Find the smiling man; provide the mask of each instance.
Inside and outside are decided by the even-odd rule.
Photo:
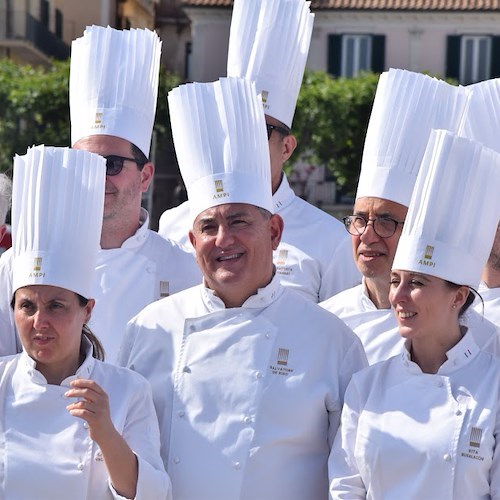
[[[148,306],[130,322],[120,362],[144,375],[150,381],[160,425],[162,458],[172,480],[174,497],[196,500],[202,498],[234,499],[239,498],[286,499],[326,498],[328,487],[327,459],[338,425],[344,392],[352,374],[366,364],[360,340],[337,318],[291,289],[282,286],[273,263],[273,252],[279,244],[284,222],[274,210],[271,192],[270,169],[264,115],[252,82],[236,78],[227,78],[211,84],[188,84],[173,90],[169,96],[174,144],[189,198],[192,228],[189,234],[205,283]]]
[[[334,296],[320,305],[340,317],[361,338],[370,364],[389,358],[400,351],[402,343],[396,327],[396,321],[389,303],[390,278],[391,268],[419,169],[432,128],[458,130],[468,99],[468,92],[431,77],[402,70],[391,69],[381,75],[376,94],[365,141],[361,170],[353,213],[344,219],[345,227],[351,236],[354,262],[363,276],[362,284]]]
[[[96,303],[89,326],[99,338],[105,349],[106,361],[114,363],[129,320],[149,303],[199,283],[201,276],[191,256],[174,243],[161,237],[149,229],[149,214],[141,206],[142,194],[146,192],[153,178],[154,165],[148,158],[156,109],[161,43],[156,33],[143,29],[121,30],[93,26],[86,29],[83,36],[73,42],[70,72],[70,89],[71,143],[74,148],[96,153],[106,158],[105,200],[101,238],[101,249],[98,255],[93,293]],[[0,297],[0,315],[10,319],[10,323],[0,335],[15,339],[15,332],[7,294]],[[3,354],[14,354],[17,350],[11,345]],[[3,272],[0,265],[0,277],[10,272]]]
[[[361,277],[351,259],[349,239],[340,221],[296,195],[289,184],[284,168],[297,146],[297,141],[291,130],[298,96],[301,85],[313,30],[314,14],[310,12],[310,3],[303,0],[234,0],[229,43],[227,71],[228,76],[246,78],[255,82],[257,91],[262,97],[267,129],[268,143],[262,146],[269,152],[271,168],[271,183],[274,211],[284,219],[285,226],[281,240],[273,255],[276,271],[282,283],[295,289],[314,302],[319,302],[360,282]],[[160,219],[159,233],[185,245],[190,226],[188,202],[165,212]]]

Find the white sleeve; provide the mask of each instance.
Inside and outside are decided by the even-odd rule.
[[[492,500],[500,500],[500,407],[497,407],[497,411],[495,427],[495,446],[493,454],[493,459],[491,468],[490,473],[490,496]]]
[[[366,489],[357,466],[355,455],[355,450],[357,435],[357,431],[360,407],[360,399],[356,384],[350,383],[345,395],[345,400],[341,420],[341,424],[333,445],[328,462],[328,466],[330,482],[330,497],[332,500],[341,499],[348,499],[350,500],[366,498]]]
[[[142,384],[137,384],[131,401],[122,435],[128,445],[137,456],[138,464],[138,478],[136,496],[136,500],[172,500],[172,491],[170,479],[164,468],[160,453],[160,436],[157,419],[153,404],[150,386],[146,380],[142,380]],[[110,489],[115,499],[122,499],[110,484]]]

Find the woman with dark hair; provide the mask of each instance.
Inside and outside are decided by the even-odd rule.
[[[465,326],[461,317],[473,301],[472,289],[479,283],[482,268],[487,258],[499,219],[500,203],[496,190],[500,182],[500,155],[469,140],[455,137],[444,131],[433,131],[423,161],[393,265],[389,298],[396,317],[400,334],[405,340],[403,352],[354,375],[347,389],[341,424],[329,462],[332,480],[330,490],[331,498],[374,498],[395,499],[408,498],[471,499],[500,498],[500,362],[492,353],[481,347],[480,324]]]
[[[113,498],[162,499],[170,497],[170,482],[159,455],[159,430],[148,383],[141,376],[126,369],[103,363],[103,347],[86,325],[94,308],[94,299],[89,299],[100,236],[104,197],[105,159],[91,153],[67,149],[39,146],[30,149],[25,156],[15,158],[12,219],[14,232],[13,299],[14,318],[23,350],[20,354],[0,359],[0,497],[22,499],[87,498],[98,499]]]

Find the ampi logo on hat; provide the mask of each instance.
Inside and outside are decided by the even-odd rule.
[[[214,185],[216,193],[216,194],[213,195],[213,199],[218,199],[231,196],[226,192],[224,190],[223,180],[214,180]]]
[[[90,127],[93,129],[103,129],[106,127],[104,123],[103,122],[103,117],[104,113],[101,111],[96,111],[93,125]]]
[[[35,257],[33,260],[33,271],[29,273],[29,277],[31,278],[36,277],[34,278],[44,277],[46,272],[42,272],[42,257]]]
[[[424,258],[419,260],[419,264],[423,266],[431,267],[435,267],[436,263],[432,262],[434,247],[435,246],[427,245],[424,254]]]

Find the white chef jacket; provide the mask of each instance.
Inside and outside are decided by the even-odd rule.
[[[161,237],[155,232],[148,229],[149,218],[145,210],[141,208],[141,226],[134,235],[126,240],[120,248],[112,249],[101,249],[98,254],[92,293],[96,302],[89,325],[104,346],[106,362],[114,364],[126,329],[127,322],[148,304],[161,298],[202,282],[201,273],[191,255],[179,248],[176,244]],[[17,339],[17,349],[13,350],[16,343],[15,328],[10,303],[12,295],[12,251],[7,251],[0,259],[0,286],[9,292],[0,296],[0,315],[2,319],[0,334],[0,355],[13,354],[20,351],[21,347]]]
[[[364,278],[362,284],[342,292],[319,304],[340,318],[357,334],[363,345],[370,365],[389,358],[401,352],[403,345],[403,340],[399,333],[395,316],[392,309],[378,309],[368,295]]]
[[[333,478],[330,491],[332,498],[403,499],[451,499],[500,498],[500,431],[500,364],[497,358],[478,347],[469,331],[456,346],[447,352],[447,360],[440,368],[437,374],[425,374],[410,358],[408,342],[403,353],[388,360],[369,367],[354,376],[346,394],[341,426],[330,457],[329,468]]]
[[[119,362],[144,375],[151,383],[154,401],[160,425],[162,458],[172,481],[174,499],[309,499],[326,498],[328,494],[327,459],[339,422],[344,390],[353,373],[367,364],[360,340],[337,318],[279,283],[277,275],[271,283],[246,301],[242,307],[226,309],[222,301],[202,285],[150,305],[129,323]]]
[[[115,427],[138,457],[138,479],[136,499],[171,499],[171,484],[163,466],[159,452],[159,431],[149,385],[142,377],[123,368],[109,365],[92,358],[92,348],[88,342],[86,359],[75,375],[66,379],[59,385],[49,385],[43,375],[36,369],[36,362],[24,352],[17,355],[0,358],[0,466],[0,498],[23,500],[44,499],[51,500],[63,498],[96,500],[101,499],[121,498],[111,485],[102,454],[97,444],[90,439],[87,422],[70,414],[66,408],[73,398],[65,398],[64,393],[70,389],[70,382],[76,378],[88,378],[97,382],[108,393],[111,418]]]
[[[315,302],[322,301],[361,282],[361,276],[353,261],[351,239],[341,222],[295,195],[284,174],[281,183],[273,198],[275,210],[284,220],[284,230],[280,244],[274,252],[274,263],[284,285],[292,287]],[[192,246],[188,239],[188,232],[192,225],[188,202],[163,213],[160,219],[159,234],[176,242],[193,252]]]
[[[484,303],[484,316],[489,320],[499,326],[500,326],[500,287],[490,288],[482,281],[479,286],[478,291],[483,299]],[[473,307],[481,314],[483,313],[483,303],[476,297]]]

